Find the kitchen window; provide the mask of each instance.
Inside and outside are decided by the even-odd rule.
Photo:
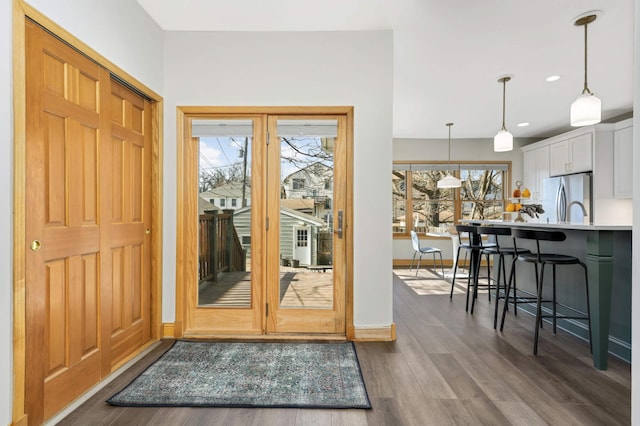
[[[458,163],[454,164],[442,163],[395,163],[392,173],[393,209],[393,235],[408,235],[411,230],[424,234],[433,228],[453,226],[462,219],[479,219],[492,220],[501,219],[505,200],[508,189],[504,184],[508,179],[510,163]],[[462,179],[462,187],[453,189],[438,189],[437,182],[448,173]]]

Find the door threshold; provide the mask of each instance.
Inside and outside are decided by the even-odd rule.
[[[246,342],[265,341],[321,341],[325,342],[329,341],[342,342],[348,341],[346,335],[324,334],[289,334],[248,335],[211,335],[207,336],[203,335],[184,335],[182,339],[187,340],[216,341],[242,341]]]

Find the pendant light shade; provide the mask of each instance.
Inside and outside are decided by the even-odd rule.
[[[498,80],[498,82],[503,84],[503,101],[502,122],[502,126],[494,138],[494,152],[500,152],[511,151],[513,148],[513,135],[507,130],[505,122],[506,96],[506,82],[510,81],[511,77],[503,77]]]
[[[584,126],[600,123],[601,119],[601,100],[591,93],[580,94],[571,105],[570,116],[571,126],[575,127]]]
[[[505,129],[500,129],[494,138],[494,152],[502,152],[511,151],[513,148],[513,135]]]
[[[446,176],[437,182],[437,187],[442,189],[449,188],[457,188],[461,187],[461,180],[449,174],[446,175],[448,176]]]
[[[587,78],[587,28],[588,24],[596,20],[596,15],[587,15],[575,21],[575,26],[584,26],[584,87],[582,92],[571,105],[570,114],[570,120],[571,126],[577,127],[595,124],[601,121],[601,100],[593,94],[588,87]]]
[[[437,188],[443,188],[441,189],[450,188],[458,188],[462,186],[461,180],[453,176],[447,171],[447,175],[443,178],[437,182]],[[454,123],[448,123],[445,125],[449,127],[448,148],[448,157],[449,163],[451,160],[451,154],[450,156],[451,148],[451,127]]]

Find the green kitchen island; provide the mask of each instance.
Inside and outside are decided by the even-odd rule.
[[[631,244],[631,226],[599,224],[556,224],[520,222],[490,222],[479,221],[484,223],[526,229],[542,229],[563,231],[567,237],[565,241],[557,243],[541,243],[541,250],[576,256],[586,263],[588,270],[593,356],[593,364],[597,369],[606,370],[609,353],[630,363],[631,357],[631,271],[632,267]],[[579,268],[564,267],[557,269],[557,293],[559,302],[586,313],[586,298],[582,292],[584,275]],[[533,294],[535,293],[535,277],[530,265],[519,263],[516,268],[518,289]],[[558,320],[559,327],[588,341],[588,329],[584,321]],[[531,248],[532,241],[519,241],[518,246]],[[546,285],[543,297],[549,298],[552,285]],[[527,311],[534,313],[533,306],[526,305]],[[575,286],[562,284],[575,282]],[[552,274],[545,274],[548,278]]]

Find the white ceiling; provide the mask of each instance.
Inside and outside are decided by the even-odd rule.
[[[137,0],[163,29],[181,31],[350,31],[392,29],[394,34],[394,138],[446,138],[448,133],[445,123],[453,121],[452,138],[492,138],[502,124],[502,85],[496,80],[505,75],[513,77],[506,87],[506,126],[515,137],[544,137],[568,130],[570,104],[582,90],[584,74],[584,29],[573,25],[575,18],[589,11],[599,10],[598,20],[588,26],[588,86],[602,100],[603,121],[630,112],[632,108],[633,28],[633,0],[295,0],[188,0]],[[551,75],[560,75],[560,80],[549,84],[544,79]],[[519,122],[531,122],[529,127],[516,127]]]

